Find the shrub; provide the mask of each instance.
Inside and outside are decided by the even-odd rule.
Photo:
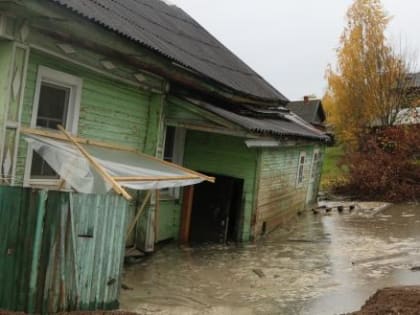
[[[420,199],[420,165],[419,161],[420,145],[420,125],[412,125],[410,126],[397,126],[374,130],[362,137],[361,145],[358,149],[348,153],[345,158],[344,162],[348,167],[348,180],[346,185],[341,187],[339,191],[353,194],[362,199],[378,199],[395,202]]]

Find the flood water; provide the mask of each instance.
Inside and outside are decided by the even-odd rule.
[[[318,315],[341,314],[359,309],[366,299],[379,288],[396,285],[420,285],[420,272],[410,271],[411,267],[420,265],[420,205],[409,204],[392,206],[380,212],[373,210],[377,205],[369,203],[361,203],[359,208],[350,213],[347,209],[341,214],[334,210],[329,215],[308,213],[299,218],[292,231],[278,230],[264,240],[252,245],[215,246],[211,245],[190,249],[180,249],[175,245],[169,245],[141,263],[127,268],[122,282],[133,290],[122,290],[121,308],[144,314],[236,314],[303,314]]]

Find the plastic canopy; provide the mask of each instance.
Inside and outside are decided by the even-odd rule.
[[[131,151],[101,147],[97,145],[79,143],[109,175],[113,177],[121,186],[137,190],[145,190],[177,187],[193,185],[206,180],[206,176],[168,162],[146,155]],[[74,144],[63,140],[53,139],[49,137],[26,133],[25,137],[31,148],[37,152],[50,166],[53,170],[73,188],[78,192],[87,193],[107,193],[112,187],[95,168]]]

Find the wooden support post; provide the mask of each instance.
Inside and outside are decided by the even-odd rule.
[[[185,245],[188,244],[189,240],[190,232],[190,227],[192,210],[194,190],[194,186],[188,186],[184,188],[183,197],[182,210],[181,219],[180,234],[179,238],[180,242],[181,245]]]
[[[144,199],[143,200],[142,204],[135,217],[133,221],[130,225],[127,231],[127,238],[126,236],[127,240],[129,236],[133,230],[138,220],[144,211],[149,200],[151,196],[151,191],[148,191]]]
[[[66,136],[71,143],[77,147],[77,148],[82,154],[96,170],[104,179],[105,180],[111,184],[116,193],[120,194],[121,195],[126,199],[128,200],[132,200],[132,197],[128,194],[126,190],[122,188],[118,182],[114,180],[114,178],[110,175],[107,172],[78,142],[76,142],[70,134],[60,125],[57,125],[58,129]]]
[[[156,244],[158,241],[159,234],[160,216],[160,190],[156,190],[155,193],[155,209],[154,224],[155,242]]]

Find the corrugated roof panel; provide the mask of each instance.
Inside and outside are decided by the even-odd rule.
[[[114,309],[118,307],[119,288],[121,284],[128,211],[128,204],[123,198],[113,194],[100,195],[38,190],[28,188],[0,186],[0,253],[0,309],[35,314],[48,314],[78,310],[93,310]]]
[[[65,0],[52,0],[101,25],[150,48],[177,62],[237,91],[265,99],[287,101],[285,97],[224,46],[193,19],[181,9],[159,0]]]
[[[280,136],[291,136],[328,141],[330,139],[326,134],[318,130],[291,112],[285,113],[283,108],[278,111],[278,117],[273,113],[272,118],[267,118],[255,117],[239,114],[201,101],[197,106],[222,117],[252,132]]]

